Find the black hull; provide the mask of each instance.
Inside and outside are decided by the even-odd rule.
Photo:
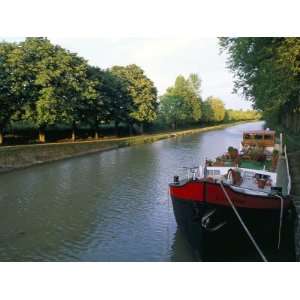
[[[203,261],[260,261],[262,260],[254,246],[231,208],[217,205],[208,204],[204,202],[196,202],[179,199],[172,197],[173,208],[175,216],[179,229],[183,232],[199,259]],[[238,211],[257,243],[266,257],[268,261],[295,261],[294,232],[295,224],[295,216],[293,209],[285,210],[283,218],[281,236],[281,245],[279,251],[277,248],[278,242],[279,220],[279,210],[267,210],[243,208],[239,208]],[[209,212],[213,213],[210,217],[206,218],[207,222],[203,224],[202,220]],[[221,226],[224,222],[226,225]]]

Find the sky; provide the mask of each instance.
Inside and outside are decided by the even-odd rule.
[[[233,86],[233,75],[226,67],[226,54],[220,54],[217,38],[187,38],[110,38],[49,38],[52,42],[72,51],[87,59],[90,64],[98,66],[102,68],[108,68],[114,65],[120,65],[137,64],[144,70],[146,74],[154,83],[157,88],[160,95],[164,93],[167,87],[173,85],[175,80],[178,75],[188,76],[191,73],[197,73],[200,77],[202,81],[202,98],[205,99],[209,96],[214,96],[218,97],[224,101],[226,108],[241,109],[247,109],[251,108],[251,103],[245,100],[240,95],[232,94]],[[7,41],[18,41],[23,40],[20,38],[1,38]]]

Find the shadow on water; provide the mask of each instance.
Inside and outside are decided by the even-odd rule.
[[[200,261],[198,256],[197,254],[192,248],[186,239],[183,233],[177,228],[176,232],[175,233],[173,243],[171,247],[171,261],[174,262],[187,262]]]
[[[205,251],[205,257],[200,257],[198,253],[189,244],[183,232],[182,232],[177,228],[171,249],[171,261],[178,262],[203,261],[218,262],[259,262],[263,261],[254,246],[246,235],[241,236],[241,232],[230,232],[231,236],[228,236],[228,231],[225,235],[221,230],[219,233],[210,234],[206,236]],[[266,247],[261,249],[268,261],[287,262],[296,260],[294,227],[290,228],[281,244],[280,250],[274,250],[269,244],[270,248]]]

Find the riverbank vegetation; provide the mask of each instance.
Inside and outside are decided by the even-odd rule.
[[[296,141],[300,134],[300,38],[281,37],[271,38],[266,38],[254,37],[252,38],[220,38],[220,46],[222,51],[226,51],[229,55],[228,66],[233,72],[235,77],[235,91],[240,92],[249,100],[253,103],[254,107],[261,112],[263,117],[271,127],[284,131],[289,139],[288,143],[291,147],[300,149],[300,143]]]
[[[107,151],[128,146],[155,142],[164,139],[177,137],[213,130],[222,129],[232,125],[233,124],[228,123],[226,124],[222,124],[193,129],[172,131],[154,134],[145,134],[134,136],[94,140],[57,143],[51,143],[27,145],[6,146],[0,147],[0,173],[48,162],[51,162],[63,159],[70,158],[93,153]]]
[[[204,101],[201,97],[201,80],[197,74],[190,74],[187,79],[180,75],[176,79],[174,86],[168,88],[165,94],[159,97],[155,85],[140,67],[134,64],[126,66],[114,66],[105,70],[91,65],[83,58],[57,45],[52,44],[47,38],[27,38],[23,41],[18,43],[0,42],[0,144],[24,144],[49,141],[59,141],[92,138],[96,139],[106,136],[122,136],[177,128],[200,127],[210,124],[256,119],[260,116],[254,111],[242,111],[226,110],[223,101],[214,97],[210,97]]]

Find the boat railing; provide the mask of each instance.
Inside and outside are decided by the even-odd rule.
[[[196,178],[201,178],[203,175],[203,170],[201,165],[197,166],[191,167],[182,167],[182,169],[186,170],[187,174],[187,180],[190,180],[192,178],[194,180],[198,179]]]
[[[255,189],[243,186],[234,185],[227,182],[223,180],[216,181],[219,183],[222,181],[224,183],[230,188],[234,190],[235,191],[244,191],[255,192],[255,193],[259,192],[260,194],[262,193],[266,195],[267,196],[271,195],[270,194],[270,191],[266,191],[261,189]]]
[[[291,189],[291,178],[289,168],[289,164],[287,154],[286,145],[284,145],[284,154],[286,165],[288,178],[287,178],[288,180],[287,189],[287,193],[289,196]]]

